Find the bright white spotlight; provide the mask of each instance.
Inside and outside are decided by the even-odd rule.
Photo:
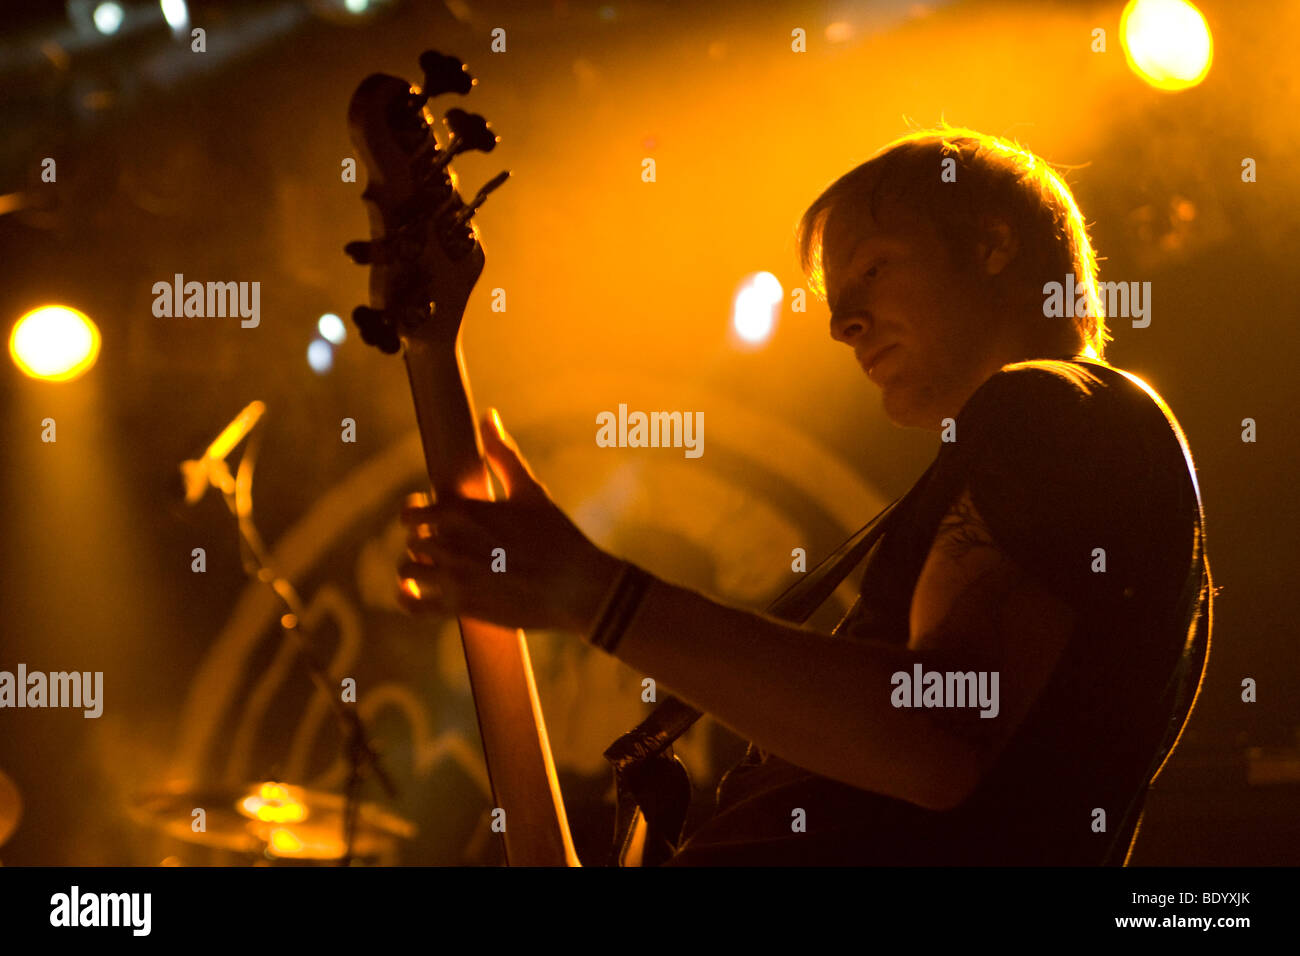
[[[753,344],[759,344],[767,340],[773,332],[778,310],[784,294],[779,280],[770,272],[760,272],[749,277],[737,294],[734,304],[732,322],[735,332],[743,341]]]
[[[779,302],[783,296],[783,290],[778,279],[771,272],[759,272],[752,277],[752,284],[760,293],[773,302]]]
[[[179,32],[185,30],[189,23],[188,9],[185,0],[161,0],[161,8],[164,18],[173,31]]]
[[[343,321],[336,313],[325,313],[318,319],[318,331],[323,338],[336,345],[341,344],[346,338],[346,327]]]
[[[97,5],[93,11],[92,18],[96,28],[103,34],[111,35],[117,32],[124,19],[124,12],[120,4],[113,2],[104,2]]]
[[[369,0],[344,0],[344,5],[347,10],[354,14],[360,14],[365,12],[369,6]]]
[[[322,339],[315,339],[310,344],[307,350],[307,360],[312,369],[318,374],[326,374],[333,366],[333,350],[331,344]]]
[[[1121,14],[1121,40],[1128,64],[1135,73],[1155,88],[1168,91],[1182,90],[1198,85],[1208,73],[1213,58],[1213,43],[1207,22],[1201,12],[1187,0],[1130,0]]]
[[[100,350],[101,338],[97,325],[83,313],[67,306],[47,305],[30,311],[21,317],[12,330],[9,346],[12,359],[23,373],[33,378],[49,381],[69,381],[78,377],[95,364]]]

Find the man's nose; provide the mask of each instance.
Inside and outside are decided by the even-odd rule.
[[[842,342],[851,346],[866,330],[868,325],[868,319],[864,312],[852,312],[832,316],[830,326],[830,334],[834,340]]]

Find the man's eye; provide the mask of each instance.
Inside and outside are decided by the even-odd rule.
[[[883,260],[872,265],[864,274],[864,278],[875,278],[878,274],[883,263]]]

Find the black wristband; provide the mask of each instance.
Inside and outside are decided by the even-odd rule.
[[[628,562],[624,562],[598,617],[588,640],[592,645],[612,654],[632,620],[652,580],[651,574]]]

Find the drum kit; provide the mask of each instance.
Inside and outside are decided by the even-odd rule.
[[[399,841],[412,839],[416,833],[415,824],[370,802],[357,802],[351,823],[346,796],[270,781],[234,788],[200,788],[174,787],[137,794],[127,814],[139,826],[192,845],[235,854],[237,862],[259,865],[391,865],[398,862]],[[0,847],[12,836],[22,816],[22,802],[17,785],[0,770]],[[165,865],[180,865],[180,857],[170,856],[161,862]]]
[[[417,830],[412,823],[370,802],[358,803],[350,850],[346,833],[347,811],[345,796],[269,780],[235,788],[201,788],[173,787],[137,795],[129,812],[134,823],[193,845],[231,852],[260,865],[327,864],[359,863],[382,865],[397,862],[399,841],[412,838]]]
[[[252,474],[257,444],[253,440],[239,464],[239,481],[229,471],[225,460],[236,446],[253,435],[266,406],[252,401],[224,430],[200,457],[180,464],[188,503],[195,504],[211,486],[219,489],[237,523],[249,578],[270,587],[287,606],[280,622],[285,637],[298,643],[298,661],[329,704],[339,726],[348,775],[343,794],[325,792],[278,781],[262,781],[234,787],[201,787],[179,784],[136,794],[127,813],[137,825],[195,846],[236,854],[236,862],[321,865],[390,864],[398,862],[399,841],[415,836],[414,824],[359,797],[366,776],[375,778],[390,798],[397,793],[354,708],[344,704],[303,628],[304,606],[293,585],[273,571],[252,517]],[[180,864],[179,857],[167,857],[163,864]]]

